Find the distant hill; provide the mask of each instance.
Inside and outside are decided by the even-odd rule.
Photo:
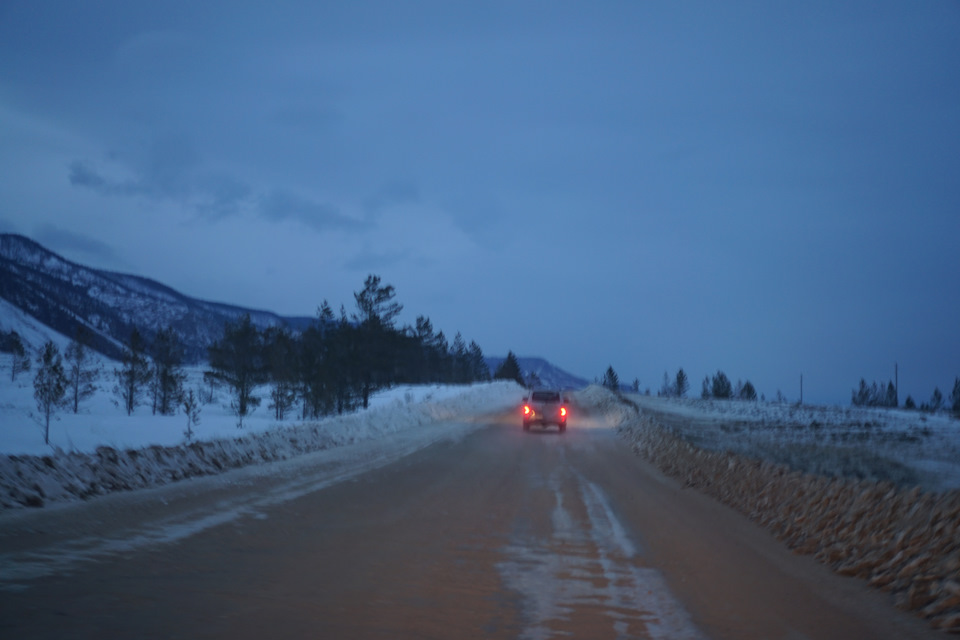
[[[29,239],[15,234],[0,234],[0,297],[17,309],[64,336],[72,338],[78,324],[87,327],[93,335],[93,348],[109,357],[117,358],[134,325],[150,340],[157,330],[169,326],[175,330],[185,350],[185,358],[189,363],[206,359],[207,347],[223,335],[224,324],[248,313],[253,323],[261,329],[273,326],[287,326],[296,331],[305,327],[313,320],[307,317],[285,317],[269,312],[201,300],[186,296],[158,282],[137,276],[92,269],[69,261]]]
[[[536,374],[540,381],[542,386],[551,388],[570,389],[581,389],[591,384],[585,379],[581,378],[559,368],[542,358],[536,357],[517,357],[524,379],[529,380],[531,374]],[[485,361],[492,374],[500,364],[504,361],[505,357],[486,357]]]

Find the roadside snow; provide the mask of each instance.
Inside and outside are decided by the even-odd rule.
[[[31,414],[32,388],[27,375],[0,389],[0,453],[11,454],[0,456],[0,509],[80,499],[109,492],[155,486],[188,477],[213,474],[246,465],[289,459],[303,454],[383,437],[396,432],[422,433],[422,440],[407,444],[413,449],[430,444],[439,435],[425,426],[448,420],[468,429],[478,427],[477,415],[508,409],[518,403],[523,391],[514,383],[498,382],[464,386],[400,386],[372,397],[369,409],[316,421],[276,421],[263,406],[245,420],[242,430],[237,428],[236,419],[225,406],[225,400],[204,406],[194,441],[187,443],[184,433],[186,422],[184,415],[156,416],[143,406],[130,417],[114,405],[109,395],[102,391],[87,402],[79,414],[65,413],[50,428],[51,445],[44,445],[41,425]],[[189,371],[193,384],[201,380],[201,370]]]
[[[917,411],[857,407],[815,406],[732,400],[677,399],[637,395],[628,395],[643,411],[660,416],[665,424],[691,443],[710,450],[725,450],[790,466],[799,470],[826,475],[890,481],[902,486],[917,485],[936,491],[960,487],[960,421],[943,414],[928,414]]]
[[[112,370],[116,364],[108,360],[101,361],[103,372],[98,383],[101,388],[93,397],[80,403],[79,413],[75,414],[69,409],[60,410],[50,425],[50,445],[44,445],[44,430],[33,396],[33,371],[22,373],[14,383],[9,380],[9,356],[0,356],[0,375],[6,374],[6,379],[0,382],[0,453],[19,455],[48,455],[55,451],[93,453],[102,445],[117,449],[135,449],[152,446],[173,446],[185,443],[186,417],[180,412],[172,416],[153,415],[149,405],[138,407],[130,417],[116,405],[116,399],[107,389],[114,385]],[[291,427],[304,422],[292,418],[282,421],[275,420],[269,405],[269,390],[265,387],[256,391],[262,399],[260,407],[244,419],[242,428],[237,428],[237,419],[229,408],[229,397],[225,390],[215,391],[215,401],[202,407],[199,424],[193,427],[195,440],[210,440],[243,436]],[[370,410],[421,403],[436,403],[463,394],[468,387],[452,385],[397,386],[370,397]],[[203,368],[188,368],[186,388],[197,389],[203,385]],[[514,394],[519,402],[520,391],[517,387]],[[296,415],[295,409],[287,415]]]

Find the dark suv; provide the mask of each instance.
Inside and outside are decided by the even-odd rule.
[[[530,395],[523,398],[524,402],[522,409],[523,427],[525,431],[529,430],[531,424],[538,423],[544,426],[556,423],[561,433],[566,431],[569,399],[563,396],[561,392],[556,390],[535,390]]]

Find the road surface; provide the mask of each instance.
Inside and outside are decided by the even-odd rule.
[[[0,516],[0,638],[657,638],[941,638],[920,620],[894,609],[886,596],[855,580],[837,576],[810,558],[796,556],[745,518],[666,477],[640,459],[600,419],[572,418],[566,435],[555,430],[522,432],[518,415],[487,416],[477,430],[408,454],[401,439],[356,445],[348,456],[324,452],[296,461],[179,483],[155,490],[111,496],[84,504]]]

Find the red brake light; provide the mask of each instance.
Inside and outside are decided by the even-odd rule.
[[[524,405],[523,410],[523,414],[525,415],[529,415],[531,411],[530,407],[528,405]]]
[[[560,412],[561,417],[566,417],[567,415],[567,410],[565,407],[561,407]]]

